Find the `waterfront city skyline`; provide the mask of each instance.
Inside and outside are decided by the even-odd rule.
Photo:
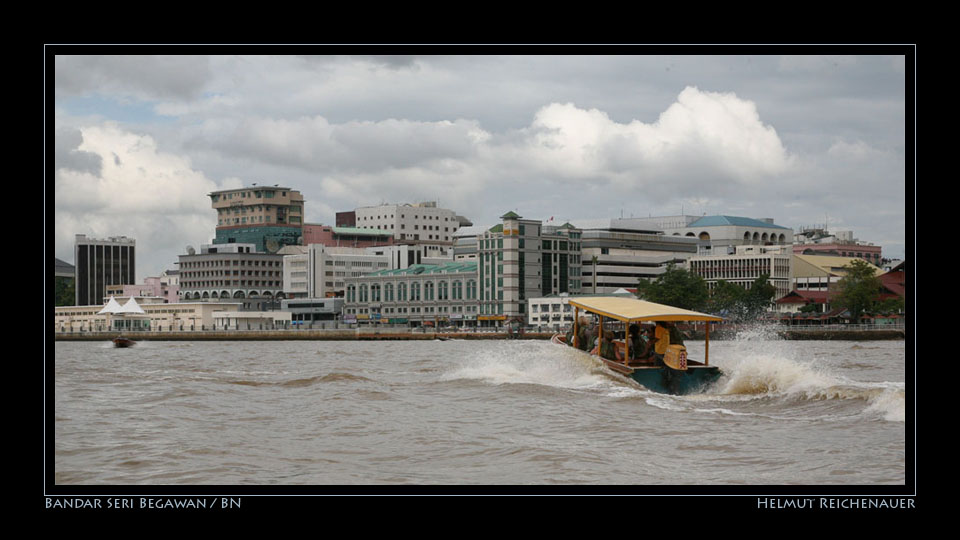
[[[209,243],[214,238],[217,217],[206,194],[219,190],[276,183],[303,193],[307,223],[333,224],[335,213],[380,204],[435,201],[480,225],[492,225],[509,209],[527,218],[563,221],[600,218],[719,214],[771,219],[788,228],[826,224],[832,231],[851,230],[858,239],[882,246],[885,258],[903,258],[906,246],[907,163],[913,141],[908,141],[907,86],[914,84],[911,64],[901,55],[564,56],[318,56],[57,56],[46,88],[54,103],[53,191],[55,256],[72,263],[74,235],[132,237],[138,242],[137,280],[172,268],[186,245]],[[117,48],[120,55],[137,49]]]

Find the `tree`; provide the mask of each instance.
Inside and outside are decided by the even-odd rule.
[[[61,277],[55,277],[55,283],[54,294],[55,306],[70,306],[74,305],[75,299],[75,284],[73,279]]]
[[[709,294],[705,280],[701,277],[682,268],[678,268],[672,263],[667,266],[666,271],[654,280],[641,279],[638,284],[637,296],[645,300],[690,310],[702,310],[706,308],[709,298]]]
[[[726,317],[739,321],[748,321],[756,318],[762,313],[768,309],[772,298],[776,293],[776,289],[773,285],[769,284],[767,275],[762,275],[753,282],[749,290],[736,284],[720,280],[711,292],[709,308],[714,313],[724,313]]]
[[[732,314],[736,313],[747,291],[743,287],[725,280],[719,280],[711,293],[709,305],[709,310],[713,313],[719,314],[723,313]]]
[[[858,324],[862,315],[873,310],[878,303],[882,285],[880,280],[876,275],[876,267],[865,261],[857,259],[850,264],[843,267],[847,274],[837,283],[837,293],[834,297],[833,304],[848,310],[853,323]]]
[[[743,301],[745,314],[746,317],[753,318],[768,310],[776,292],[776,287],[768,282],[769,277],[767,274],[763,274],[753,282],[750,289],[746,291]]]

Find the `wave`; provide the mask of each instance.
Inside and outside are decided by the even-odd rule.
[[[800,362],[783,355],[775,348],[769,353],[744,354],[736,361],[722,365],[725,374],[715,389],[723,397],[738,397],[744,400],[775,398],[785,401],[804,402],[827,401],[863,401],[867,406],[863,412],[868,415],[880,415],[884,420],[903,422],[905,418],[905,387],[903,382],[864,382],[854,381],[836,374],[812,361]]]
[[[224,381],[229,384],[258,387],[263,386],[292,387],[305,387],[320,383],[348,381],[370,381],[367,378],[347,373],[339,373],[335,372],[323,376],[319,376],[279,381],[234,380]]]

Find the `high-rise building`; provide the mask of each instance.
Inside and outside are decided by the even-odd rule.
[[[135,273],[135,240],[124,236],[101,239],[89,238],[82,234],[76,234],[75,239],[75,305],[80,306],[103,305],[106,286],[113,285],[135,284],[136,280]]]
[[[527,298],[563,293],[578,294],[582,291],[581,230],[569,224],[558,226],[544,226],[542,221],[525,219],[511,211],[500,217],[504,221],[477,236],[477,256],[480,292],[479,299],[480,307],[478,319],[483,326],[485,321],[501,321],[519,318],[526,320]]]
[[[218,219],[214,244],[242,243],[255,245],[258,252],[275,253],[283,246],[302,243],[304,216],[304,200],[300,192],[289,188],[276,186],[254,186],[246,188],[218,191],[209,194],[213,208],[217,211]]]

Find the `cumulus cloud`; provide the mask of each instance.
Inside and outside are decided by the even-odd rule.
[[[792,158],[772,127],[763,124],[755,105],[732,94],[705,92],[689,86],[679,94],[676,101],[665,110],[653,124],[640,122],[617,123],[601,110],[579,108],[573,103],[548,105],[539,111],[527,133],[526,155],[554,177],[581,181],[611,183],[623,189],[640,189],[683,196],[704,196],[703,190],[716,191],[723,187],[730,189],[772,179],[790,169]]]
[[[56,253],[65,260],[72,260],[74,234],[102,237],[125,235],[137,239],[140,256],[138,275],[170,268],[185,241],[209,241],[217,220],[210,208],[207,194],[219,188],[214,182],[192,168],[189,159],[160,151],[151,137],[128,132],[115,125],[106,124],[78,129],[81,142],[67,154],[68,160],[56,162],[54,190],[56,205]],[[78,169],[69,158],[72,152],[95,157],[99,164],[98,168]],[[64,147],[72,146],[77,132],[70,131],[62,138]]]

